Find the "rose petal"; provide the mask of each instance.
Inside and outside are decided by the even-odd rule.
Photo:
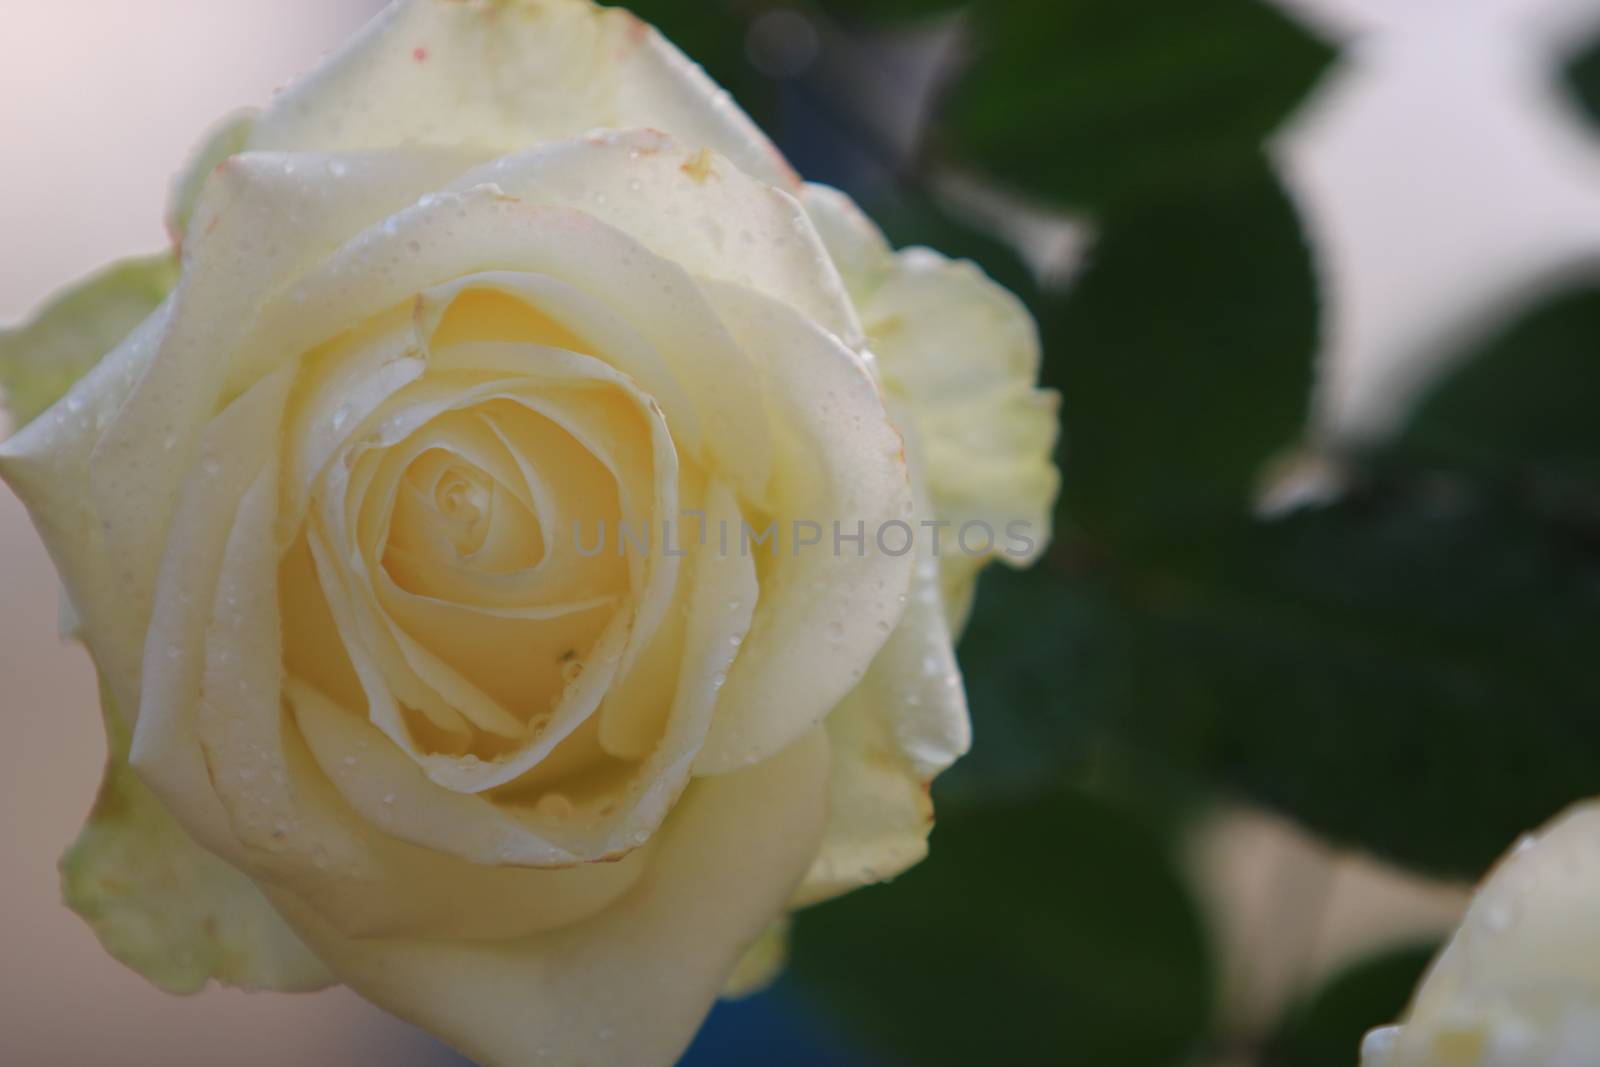
[[[649,868],[633,892],[587,922],[516,941],[492,943],[438,940],[360,940],[341,937],[296,900],[279,895],[274,902],[339,977],[367,998],[423,1027],[487,1067],[515,1067],[534,1062],[670,1067],[686,1047],[741,955],[775,919],[816,849],[826,811],[827,742],[815,731],[762,766],[695,784],[664,828]]]
[[[369,149],[412,143],[474,147],[488,159],[537,143],[572,137],[596,127],[655,127],[722,152],[751,174],[775,184],[799,185],[791,169],[748,117],[694,64],[650,27],[619,8],[601,8],[582,0],[405,0],[391,8],[323,66],[285,91],[254,129],[252,147],[302,151]]]
[[[139,709],[139,679],[145,643],[145,620],[127,612],[121,598],[119,572],[122,562],[109,550],[91,494],[86,491],[93,453],[105,429],[154,357],[171,315],[170,301],[157,310],[75,384],[59,403],[0,445],[0,473],[25,504],[52,557],[77,620],[77,626],[106,677],[117,710],[131,725]]]
[[[966,523],[981,523],[993,536],[1000,559],[1014,566],[1028,566],[1049,543],[1059,474],[1052,461],[1057,434],[1059,397],[1053,391],[1036,389],[1041,357],[1037,329],[1025,306],[970,263],[952,261],[930,250],[916,247],[895,254],[874,224],[844,194],[824,186],[808,185],[801,196],[861,313],[882,385],[906,414],[905,429],[921,438],[934,517],[949,522],[952,540]],[[958,628],[965,618],[977,575],[987,558],[954,551],[940,557],[950,616]],[[1008,527],[1022,536],[1007,537]]]
[[[696,423],[704,433],[711,466],[730,473],[743,495],[759,500],[770,470],[770,434],[761,416],[760,383],[748,358],[735,346],[684,269],[588,213],[563,206],[522,202],[492,184],[430,197],[359,235],[268,305],[245,339],[243,365],[257,369],[324,344],[357,322],[378,316],[423,294],[477,275],[510,272],[544,275],[597,299],[657,350],[695,408]]]
[[[1504,858],[1479,890],[1458,932],[1424,978],[1402,1026],[1371,1034],[1363,1050],[1363,1067],[1432,1067],[1444,1063],[1461,1067],[1564,1067],[1591,1062],[1600,1036],[1600,916],[1594,905],[1600,883],[1600,805],[1591,802],[1566,813],[1538,834],[1526,837]]]
[[[541,146],[468,171],[453,184],[459,190],[490,182],[521,200],[577,207],[624,232],[693,275],[751,288],[790,304],[856,349],[862,347],[862,329],[844,285],[803,206],[788,193],[751,177],[714,152],[698,151],[654,130],[626,130]]]
[[[781,552],[762,561],[761,591],[749,637],[730,671],[697,773],[718,774],[761,760],[821,722],[863,675],[899,620],[915,557],[893,554],[900,544],[891,533],[886,552],[877,535],[889,523],[911,519],[913,506],[902,441],[890,423],[877,390],[860,356],[786,305],[748,289],[707,281],[702,286],[731,332],[767,373],[769,418],[791,430],[773,478],[785,510],[769,517],[779,530]],[[818,523],[823,541],[805,550],[795,545],[795,522]],[[833,522],[846,534],[864,533],[862,546],[832,544]],[[733,531],[734,551],[744,551],[740,531]],[[769,550],[751,544],[751,554]]]
[[[206,636],[215,586],[241,499],[275,458],[258,450],[259,441],[276,433],[293,381],[292,369],[283,370],[237,400],[212,421],[201,438],[198,461],[183,488],[174,513],[155,604],[145,644],[139,715],[133,735],[130,758],[133,766],[201,844],[239,866],[245,858],[217,796],[199,748],[194,711],[206,664]],[[252,656],[271,656],[270,650],[253,650]]]
[[[940,568],[931,537],[918,538],[917,563],[904,615],[863,679],[828,717],[826,725],[834,758],[830,789],[830,813],[821,851],[796,896],[795,907],[817,903],[868,884],[892,879],[924,858],[934,815],[929,790],[932,780],[969,750],[972,738],[967,702],[941,593]],[[917,492],[917,521],[930,514],[918,451],[908,438],[908,455]]]
[[[234,157],[208,182],[185,253],[185,271],[159,333],[153,328],[140,345],[155,347],[137,381],[95,444],[85,477],[69,483],[94,509],[110,558],[117,561],[106,596],[116,598],[112,614],[140,628],[153,611],[157,575],[181,481],[193,463],[200,433],[227,397],[243,392],[263,375],[239,376],[235,388],[223,393],[241,328],[278,281],[325,253],[350,234],[456,172],[459,166],[448,158],[396,152],[387,156],[344,160]],[[137,673],[106,662],[123,701],[123,686],[138,690]],[[256,453],[278,439],[275,430],[241,447]],[[76,602],[89,627],[102,626],[90,604]],[[344,179],[330,182],[328,168],[336,164],[347,168]],[[282,225],[285,213],[295,216],[296,226]]]

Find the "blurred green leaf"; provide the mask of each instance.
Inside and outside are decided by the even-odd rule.
[[[1587,114],[1592,121],[1600,122],[1600,39],[1589,42],[1568,64],[1564,80],[1569,90],[1575,97],[1578,104]]]
[[[1400,439],[1388,447],[1417,461],[1449,469],[1460,475],[1555,492],[1570,501],[1572,493],[1600,494],[1600,387],[1600,290],[1586,290],[1561,295],[1537,308],[1480,347],[1423,400]]]
[[[1428,480],[1397,475],[1373,483],[1338,506],[1239,531],[1220,545],[1213,570],[1141,574],[1124,585],[1139,620],[1134,661],[1140,691],[1115,730],[1125,741],[1295,815],[1324,834],[1439,873],[1478,875],[1521,828],[1538,824],[1595,787],[1600,757],[1600,681],[1587,666],[1600,598],[1600,559],[1504,498],[1435,492]]]
[[[1181,194],[1197,183],[1215,186],[1232,181],[1252,166],[1264,141],[1312,86],[1332,57],[1331,49],[1311,38],[1287,16],[1261,0],[1144,0],[1000,0],[972,6],[975,62],[953,91],[942,122],[951,151],[1013,185],[1082,208],[1114,213],[1158,195]]]
[[[970,6],[970,0],[814,0],[816,6],[846,24],[882,28],[951,13]]]
[[[1087,774],[1111,751],[1147,770],[1145,781],[1193,777],[1290,813],[1327,836],[1439,873],[1477,876],[1523,828],[1541,823],[1600,784],[1600,684],[1588,658],[1600,638],[1600,485],[1589,473],[1600,446],[1584,410],[1596,391],[1585,354],[1600,353],[1600,319],[1593,295],[1552,300],[1491,341],[1425,399],[1411,425],[1389,447],[1366,458],[1353,490],[1338,503],[1271,522],[1254,521],[1241,507],[1230,518],[1173,523],[1181,544],[1161,552],[1129,552],[1127,540],[1094,541],[1079,530],[1062,538],[1044,575],[987,578],[963,652],[980,743],[967,772],[971,793],[1011,780],[1016,768]],[[1184,491],[1150,483],[1150,492],[1169,502],[1188,499]]]
[[[1290,1012],[1261,1060],[1261,1067],[1352,1067],[1364,1035],[1374,1027],[1386,1025],[1400,1017],[1435,952],[1437,946],[1419,945],[1387,950],[1356,963],[1335,975],[1317,992]]]
[[[931,857],[892,885],[865,890],[801,914],[796,929],[790,971],[809,992],[881,1050],[888,1063],[929,1067],[1013,1064],[1112,1067],[1171,1067],[1200,1038],[1210,1009],[1209,966],[1199,918],[1164,850],[1138,822],[1080,792],[1058,790],[1040,799],[942,818],[934,834]]]
[[[1259,154],[1250,168],[1224,187],[1193,186],[1184,196],[1150,203],[1116,220],[1092,250],[1086,271],[1063,302],[1045,309],[1046,381],[1064,394],[1065,445],[1062,529],[1121,555],[1183,551],[1204,531],[1247,510],[1260,468],[1276,451],[1300,437],[1310,396],[1317,316],[1315,284],[1297,216]]]

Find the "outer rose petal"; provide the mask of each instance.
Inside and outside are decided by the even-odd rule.
[[[109,752],[104,782],[88,824],[61,862],[64,897],[69,906],[90,924],[110,954],[163,989],[175,993],[197,993],[211,978],[236,987],[306,992],[325,987],[335,979],[286,926],[252,881],[196,844],[127,765],[129,730],[113,710],[108,691],[102,693]]]
[[[915,560],[909,553],[895,556],[876,535],[892,522],[904,522],[914,511],[903,441],[888,419],[881,398],[860,355],[777,299],[737,286],[702,279],[702,286],[731,332],[753,359],[763,360],[772,421],[795,428],[778,465],[774,526],[785,543],[765,567],[751,631],[729,673],[709,736],[695,768],[698,774],[719,774],[760,762],[819,724],[863,677],[901,618]],[[830,522],[838,522],[844,533],[863,532],[860,548],[832,551]],[[817,540],[809,551],[798,548],[797,523],[815,522]],[[738,529],[730,534],[732,550],[744,551]]]
[[[153,358],[170,319],[171,301],[157,310],[87,373],[55,407],[0,445],[0,474],[25,504],[55,564],[78,627],[114,697],[118,713],[131,723],[137,712],[139,670],[143,654],[144,620],[121,610],[116,566],[91,494],[84,491],[90,477],[92,455],[100,437]]]
[[[1592,803],[1562,816],[1539,836],[1525,838],[1498,866],[1478,893],[1462,925],[1419,988],[1404,1025],[1371,1033],[1363,1047],[1363,1067],[1572,1067],[1593,1062],[1600,1039],[1600,803]]]
[[[1059,473],[1051,460],[1058,431],[1058,395],[1035,388],[1041,359],[1037,328],[1023,304],[969,262],[953,262],[927,248],[892,251],[880,231],[844,194],[825,186],[807,185],[801,198],[839,268],[862,319],[884,388],[907,416],[905,430],[921,439],[933,515],[952,524],[951,538],[966,521],[985,521],[1005,549],[1007,523],[1024,521],[1032,551],[1000,553],[1005,562],[1020,566],[1031,563],[1049,541]],[[985,559],[952,551],[941,556],[948,605],[953,623],[963,623],[976,576]]]
[[[724,985],[721,997],[735,999],[750,996],[763,991],[779,977],[788,960],[791,921],[787,917],[771,924],[745,952]]]
[[[323,67],[282,94],[253,132],[250,147],[295,150],[358,150],[417,144],[476,147],[488,158],[580,134],[597,127],[653,127],[672,133],[691,145],[715,148],[753,176],[792,189],[800,184],[786,162],[748,117],[693,63],[649,26],[623,10],[598,7],[584,0],[400,0]]]
[[[240,330],[275,286],[367,225],[459,172],[459,160],[439,154],[397,152],[375,157],[235,157],[208,182],[184,256],[184,275],[166,306],[166,321],[151,322],[127,341],[104,375],[96,373],[80,384],[79,406],[95,413],[64,443],[33,435],[33,426],[0,453],[0,464],[12,449],[56,469],[57,477],[39,482],[33,496],[21,493],[36,517],[60,511],[77,513],[94,526],[46,532],[46,539],[92,638],[96,629],[119,624],[142,631],[153,607],[155,582],[179,485],[192,464],[199,434],[221,404]],[[131,720],[138,717],[139,664],[99,658],[120,707]],[[81,571],[58,553],[75,552],[81,542],[104,538],[104,557],[117,563],[103,575]],[[102,612],[77,594],[90,584],[110,606]],[[265,437],[252,446],[265,452],[273,439]],[[296,218],[297,226],[283,226],[284,215]]]
[[[893,878],[925,857],[934,815],[929,790],[932,779],[970,749],[972,728],[940,587],[940,570],[930,537],[918,539],[917,563],[903,616],[864,679],[828,717],[827,728],[834,757],[830,789],[830,813],[822,848],[792,904],[798,907],[826,900],[865,885]],[[907,453],[916,494],[916,522],[930,514],[916,439],[907,438]],[[904,415],[891,408],[891,416],[904,425]]]
[[[291,897],[275,897],[283,913],[341,979],[377,1004],[422,1026],[487,1067],[669,1067],[683,1051],[743,952],[778,915],[818,846],[826,811],[828,741],[816,730],[777,756],[749,770],[695,783],[667,824],[642,883],[613,907],[578,925],[518,940],[491,942],[342,939]]]
[[[522,199],[570,205],[594,214],[695,276],[746,286],[791,305],[856,349],[862,345],[861,328],[850,298],[803,206],[787,193],[743,173],[718,154],[649,129],[629,129],[541,146],[469,171],[454,184],[458,190],[489,182]]]

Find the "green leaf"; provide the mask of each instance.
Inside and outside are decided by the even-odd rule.
[[[797,917],[790,974],[886,1056],[886,1063],[930,1067],[1002,1064],[1164,1067],[1181,1060],[1203,1031],[1210,1007],[1209,965],[1199,917],[1163,847],[1138,821],[1081,792],[1058,790],[1034,800],[943,817],[934,832],[930,858],[889,886],[863,890]]]
[[[1144,574],[1125,586],[1130,609],[1139,613],[1135,667],[1140,691],[1115,730],[1125,741],[1286,811],[1327,835],[1445,875],[1479,875],[1520,828],[1541,823],[1573,800],[1593,791],[1600,757],[1600,682],[1587,667],[1600,599],[1600,562],[1591,546],[1567,539],[1503,497],[1438,494],[1425,479],[1398,476],[1374,483],[1337,507],[1239,531],[1220,548],[1216,570]]]
[[[1296,214],[1259,155],[1225,187],[1194,187],[1181,197],[1152,202],[1115,220],[1091,251],[1089,266],[1062,304],[1044,307],[1046,383],[1061,390],[1064,400],[1065,446],[1061,528],[1091,542],[1085,551],[1123,555],[1185,551],[1200,531],[1231,521],[1249,508],[1260,469],[1275,452],[1299,438],[1310,397],[1313,357],[1317,345],[1315,283]]]
[[[897,25],[949,14],[969,6],[969,0],[819,0],[815,5],[846,24],[893,29]]]
[[[1261,1067],[1352,1067],[1365,1033],[1400,1016],[1435,953],[1436,945],[1420,945],[1390,949],[1353,964],[1331,978],[1314,994],[1291,1010],[1261,1058]]]
[[[1600,349],[1600,314],[1593,293],[1551,300],[1491,341],[1424,400],[1413,422],[1390,446],[1364,458],[1352,492],[1334,505],[1263,523],[1242,512],[1174,524],[1178,543],[1161,552],[1129,550],[1128,539],[1096,542],[1081,531],[1060,543],[1045,575],[986,578],[962,657],[972,686],[978,750],[956,777],[975,796],[1048,773],[1089,774],[1112,753],[1152,783],[1202,781],[1289,813],[1322,834],[1440,874],[1476,877],[1518,833],[1595,791],[1600,753],[1600,680],[1589,664],[1600,635],[1600,444],[1588,415],[1597,394],[1586,360]],[[1190,499],[1188,489],[1149,482],[1146,489],[1167,503]]]
[[[0,391],[16,428],[22,427],[58,400],[164,300],[178,279],[178,264],[172,256],[162,255],[119,262],[55,297],[31,321],[14,330],[0,333]]]
[[[1565,85],[1592,122],[1600,122],[1600,41],[1590,41],[1567,66],[1564,78]]]
[[[1600,388],[1594,387],[1600,367],[1600,290],[1589,289],[1560,295],[1534,309],[1477,348],[1421,402],[1400,438],[1386,446],[1416,462],[1448,469],[1461,476],[1553,492],[1600,492]]]
[[[1011,184],[1077,207],[1112,213],[1152,198],[1180,194],[1197,184],[1226,185],[1251,166],[1264,141],[1316,81],[1332,57],[1330,49],[1308,37],[1286,14],[1259,0],[1144,0],[1000,0],[971,8],[977,60],[953,92],[942,123],[951,151]]]

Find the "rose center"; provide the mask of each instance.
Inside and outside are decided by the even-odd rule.
[[[433,502],[435,512],[443,520],[447,535],[459,556],[466,557],[478,551],[483,545],[493,504],[493,493],[487,478],[479,470],[453,465],[445,471],[435,488]]]

